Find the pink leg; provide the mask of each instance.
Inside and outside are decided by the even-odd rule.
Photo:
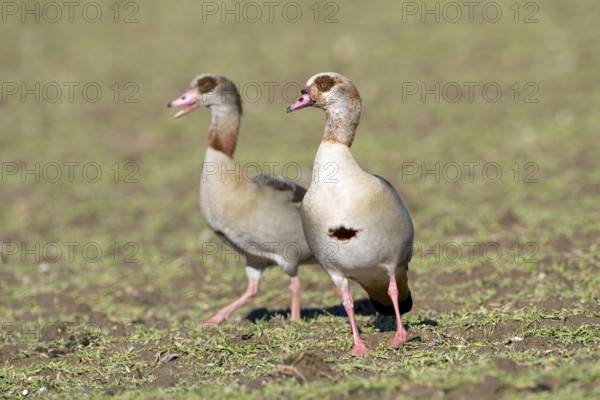
[[[397,323],[397,329],[394,337],[387,347],[399,347],[402,343],[406,342],[408,334],[403,325],[401,320],[398,303],[398,292],[395,275],[390,276],[390,281],[388,290],[388,294],[392,300],[395,312]]]
[[[356,324],[353,306],[354,306],[353,301],[347,288],[343,288],[342,291],[343,304],[346,311],[350,320],[354,341],[354,346],[352,350],[352,354],[356,355],[370,352],[371,350],[367,348],[362,340],[359,335],[357,324]]]
[[[296,320],[300,319],[300,302],[301,284],[299,278],[296,276],[291,277],[291,282],[289,286],[289,290],[291,291],[292,295],[291,316],[291,320]]]
[[[207,320],[198,324],[198,327],[202,327],[211,324],[219,324],[228,318],[230,314],[242,306],[246,303],[253,297],[257,294],[258,290],[258,281],[250,279],[248,282],[248,286],[244,294],[239,298],[230,304],[219,311],[214,316]]]

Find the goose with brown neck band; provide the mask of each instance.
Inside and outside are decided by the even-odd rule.
[[[234,83],[225,77],[213,74],[202,74],[193,79],[190,88],[174,101],[168,103],[168,107],[179,107],[183,109],[174,116],[178,118],[184,116],[203,106],[211,109],[211,120],[208,132],[208,142],[202,171],[200,189],[200,210],[207,224],[223,242],[232,247],[246,258],[247,289],[241,297],[220,310],[212,317],[199,324],[203,325],[223,322],[237,309],[246,303],[258,293],[258,284],[265,268],[278,264],[290,277],[291,281],[289,288],[292,293],[291,320],[300,319],[300,281],[297,275],[299,264],[314,263],[314,258],[304,237],[299,207],[306,190],[294,182],[278,176],[259,174],[250,179],[242,174],[241,168],[234,162],[233,157],[238,137],[242,112],[241,99]],[[292,245],[294,252],[288,251]]]
[[[353,354],[362,354],[370,351],[360,337],[354,315],[353,302],[348,289],[348,281],[353,280],[360,284],[369,295],[377,311],[385,315],[395,315],[397,323],[396,334],[388,346],[397,347],[407,340],[407,333],[401,321],[401,314],[410,311],[413,302],[408,285],[407,270],[412,256],[413,226],[410,216],[393,186],[383,178],[366,172],[358,165],[350,151],[360,119],[362,107],[359,92],[349,79],[337,73],[320,73],[310,78],[297,101],[287,108],[288,112],[310,107],[322,108],[326,114],[325,129],[315,160],[312,183],[302,203],[302,219],[305,235],[318,260],[342,294],[343,303],[350,320],[354,341]],[[318,249],[333,247],[337,250],[334,255],[325,257]],[[335,165],[335,176],[327,175]],[[323,180],[323,175],[333,179]]]

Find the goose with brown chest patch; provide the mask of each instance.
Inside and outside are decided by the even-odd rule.
[[[354,341],[353,354],[362,354],[370,351],[360,337],[354,315],[353,302],[348,289],[348,280],[356,281],[366,290],[378,312],[385,315],[395,315],[397,323],[396,334],[388,346],[397,347],[407,340],[407,333],[401,321],[401,314],[410,311],[412,304],[412,297],[408,286],[407,269],[412,256],[413,226],[410,216],[393,186],[383,178],[366,172],[357,164],[350,150],[361,115],[361,102],[359,92],[350,80],[338,73],[321,73],[311,77],[298,100],[288,108],[288,112],[312,106],[323,109],[326,115],[324,134],[315,159],[312,183],[302,202],[302,215],[303,227],[308,243],[319,262],[342,293],[343,303],[350,320]]]
[[[223,322],[233,312],[257,294],[259,281],[265,268],[276,264],[291,277],[290,289],[292,294],[291,320],[300,319],[300,297],[301,285],[297,274],[299,264],[315,262],[303,233],[300,212],[300,203],[307,190],[290,180],[274,175],[258,174],[249,178],[232,159],[237,141],[242,111],[241,98],[233,82],[222,76],[211,74],[202,74],[192,80],[191,87],[180,97],[169,103],[167,107],[185,107],[174,116],[181,117],[202,106],[210,108],[212,116],[208,136],[208,144],[203,165],[200,187],[200,210],[208,226],[227,244],[245,256],[248,285],[244,294],[236,300],[199,325]]]

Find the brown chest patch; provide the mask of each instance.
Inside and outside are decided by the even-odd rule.
[[[357,236],[358,232],[358,230],[341,226],[341,227],[334,229],[330,228],[328,232],[328,235],[332,238],[334,238],[342,241],[346,241],[351,239]]]
[[[235,150],[236,145],[237,141],[237,129],[226,133],[224,132],[220,132],[216,129],[210,129],[208,139],[208,146],[215,150],[219,151],[231,157],[232,157]]]

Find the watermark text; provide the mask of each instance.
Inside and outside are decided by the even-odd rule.
[[[267,1],[263,2],[205,2],[201,2],[201,19],[203,23],[211,22],[230,23],[257,23],[261,22],[270,23],[280,22],[293,23],[303,22],[323,23],[330,24],[339,22],[338,15],[340,8],[338,2],[316,2],[312,3]]]
[[[71,263],[78,262],[82,260],[87,263],[95,263],[107,261],[111,261],[115,263],[139,263],[137,256],[139,249],[139,245],[134,242],[125,242],[123,243],[115,242],[109,245],[102,245],[96,242],[79,242],[75,241],[55,242],[12,242],[0,242],[0,260],[4,263],[12,262],[24,264],[29,263]]]
[[[102,21],[106,21],[129,24],[139,22],[138,15],[140,8],[139,3],[131,1],[125,2],[115,2],[109,5],[102,4],[94,1],[89,2],[67,1],[60,2],[54,1],[46,1],[42,2],[38,1],[2,1],[0,4],[0,21],[3,23],[10,23],[14,22],[23,23],[76,23],[80,22],[91,23],[98,23]]]
[[[74,161],[52,162],[12,162],[9,161],[0,163],[0,183],[16,182],[25,183],[69,183],[79,182],[96,183],[104,179],[112,180],[115,183],[139,183],[139,179],[137,175],[139,171],[139,166],[133,162],[128,162],[124,163],[116,162],[108,166],[103,166],[96,162],[80,162]]]
[[[78,82],[74,81],[64,82],[26,82],[4,81],[0,83],[1,89],[1,94],[0,96],[2,103],[12,102],[29,103],[54,103],[63,102],[74,103],[78,102],[97,103],[104,98],[115,103],[123,103],[128,104],[140,102],[137,96],[139,91],[139,85],[135,82],[124,82],[126,83],[115,82],[105,85],[98,82]]]
[[[412,1],[404,1],[402,4],[401,19],[403,23],[419,22],[422,23],[474,23],[480,21],[488,23],[497,23],[505,19],[513,22],[517,24],[521,23],[526,24],[539,23],[538,14],[540,8],[539,3],[533,1],[505,3],[490,1],[483,2],[479,1],[420,2]]]

